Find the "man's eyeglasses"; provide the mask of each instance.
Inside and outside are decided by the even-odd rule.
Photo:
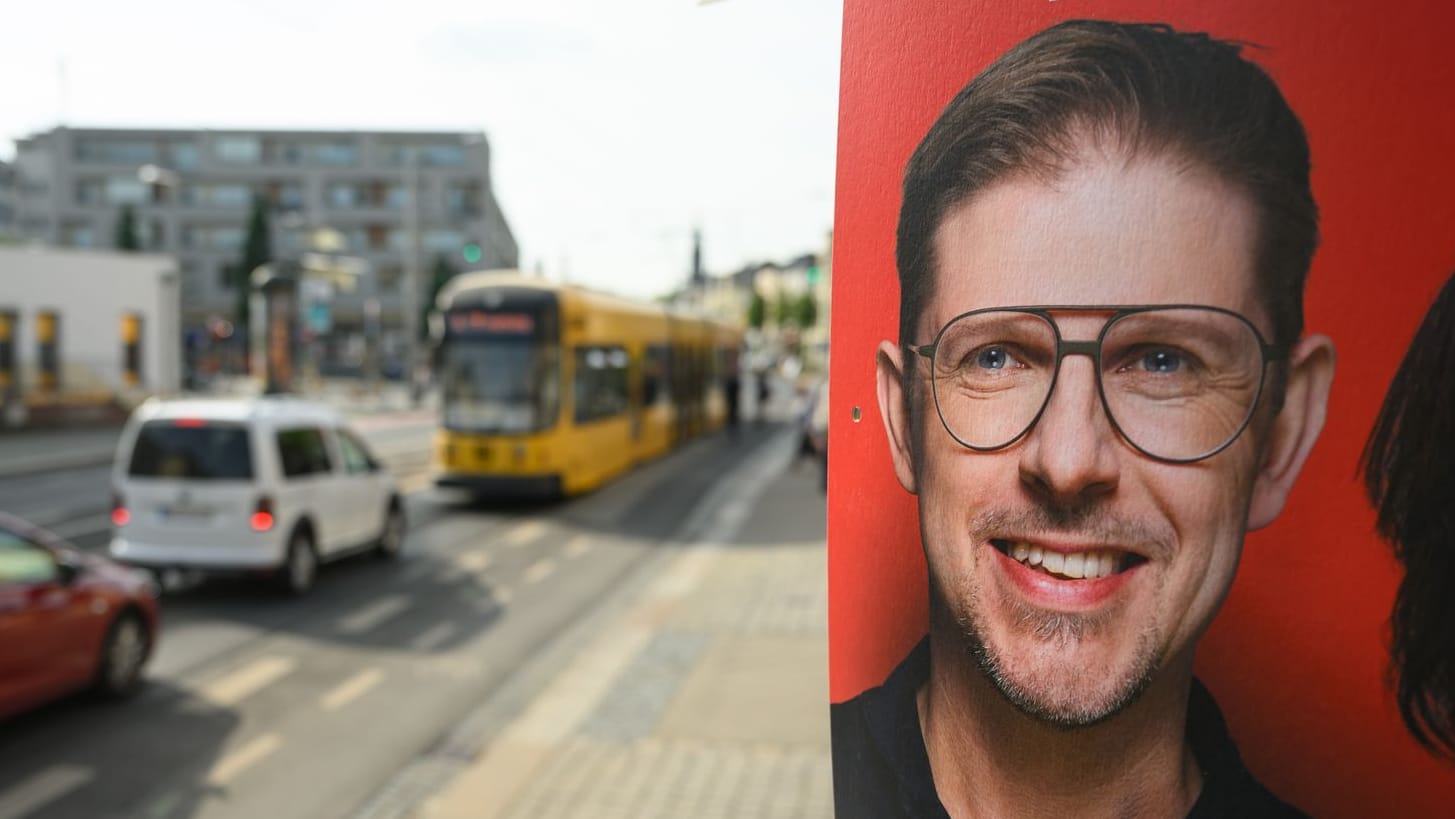
[[[945,429],[961,444],[976,451],[994,451],[1014,444],[1032,429],[1048,405],[1063,359],[1069,355],[1087,355],[1095,363],[1100,397],[1109,422],[1126,441],[1149,458],[1184,464],[1208,458],[1230,445],[1249,424],[1262,392],[1267,364],[1281,359],[1285,352],[1269,345],[1248,319],[1224,308],[1194,305],[1004,307],[975,310],[956,317],[941,330],[932,344],[908,348],[931,361],[931,382],[936,407]],[[1110,313],[1096,340],[1063,340],[1053,314]]]

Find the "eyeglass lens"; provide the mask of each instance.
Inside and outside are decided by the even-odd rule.
[[[1241,432],[1252,412],[1261,384],[1263,365],[1262,346],[1253,328],[1237,316],[1211,309],[1173,308],[1121,315],[1103,330],[1098,371],[1105,404],[1114,424],[1133,445],[1154,457],[1172,460],[1193,460],[1219,450]],[[962,443],[975,449],[994,449],[1010,444],[1034,424],[1049,398],[1057,370],[1057,331],[1042,313],[991,310],[968,314],[948,325],[937,341],[933,364],[935,400],[947,429]]]

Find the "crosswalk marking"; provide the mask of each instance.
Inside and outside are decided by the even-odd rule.
[[[339,619],[337,628],[345,633],[355,635],[366,633],[410,608],[413,602],[405,595],[392,595],[380,599]]]
[[[437,624],[420,634],[411,641],[411,646],[417,650],[424,651],[431,651],[437,648],[454,636],[458,629],[455,623],[448,621]]]
[[[279,749],[284,744],[278,735],[270,733],[256,737],[244,744],[231,753],[219,759],[207,776],[207,783],[213,786],[225,785]]]
[[[578,534],[571,539],[564,548],[565,555],[569,558],[579,557],[589,551],[592,547],[592,541],[590,537],[584,534]]]
[[[504,539],[507,545],[513,547],[520,547],[533,542],[541,537],[546,532],[546,526],[542,521],[532,520],[517,525],[505,534]]]
[[[555,561],[548,559],[544,559],[535,563],[528,568],[524,575],[524,581],[528,584],[534,584],[540,582],[550,575],[554,571],[556,566]]]
[[[264,656],[236,669],[232,672],[205,685],[200,692],[201,699],[220,707],[231,707],[236,705],[294,670],[298,662],[292,658],[280,656]]]
[[[466,552],[457,556],[455,560],[456,566],[468,572],[477,573],[483,571],[491,565],[492,559],[489,554],[482,552]]]
[[[59,799],[83,786],[94,778],[95,774],[91,769],[72,765],[56,765],[43,770],[5,792],[0,800],[0,819],[19,819],[37,812],[44,806]]]
[[[337,710],[362,696],[379,684],[384,676],[383,672],[375,667],[360,672],[342,683],[326,694],[321,699],[321,706],[327,711]]]

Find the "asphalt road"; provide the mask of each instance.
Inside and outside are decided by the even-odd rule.
[[[99,703],[80,696],[0,724],[0,817],[345,817],[504,685],[510,675],[554,636],[591,614],[606,592],[667,542],[718,477],[769,435],[770,429],[746,430],[737,441],[721,435],[699,440],[589,496],[561,504],[484,508],[427,487],[428,424],[364,422],[363,433],[405,486],[411,527],[403,560],[392,564],[365,557],[325,567],[313,592],[301,599],[285,599],[258,582],[219,580],[185,584],[163,596],[164,627],[147,689],[127,703]],[[0,481],[0,507],[58,530],[84,548],[104,549],[109,495],[107,467],[88,467]]]

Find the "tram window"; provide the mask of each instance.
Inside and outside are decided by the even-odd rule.
[[[583,347],[575,349],[575,373],[574,377],[575,421],[580,423],[623,414],[627,409],[629,400],[628,375],[629,356],[623,347]]]
[[[654,345],[646,348],[643,384],[643,405],[650,407],[665,397],[669,402],[671,393],[669,376],[670,356],[669,348],[663,345]]]
[[[559,393],[557,358],[554,348],[515,339],[470,339],[445,343],[442,356],[443,419],[447,428],[464,431],[498,433],[522,433],[550,426],[556,417]]]

